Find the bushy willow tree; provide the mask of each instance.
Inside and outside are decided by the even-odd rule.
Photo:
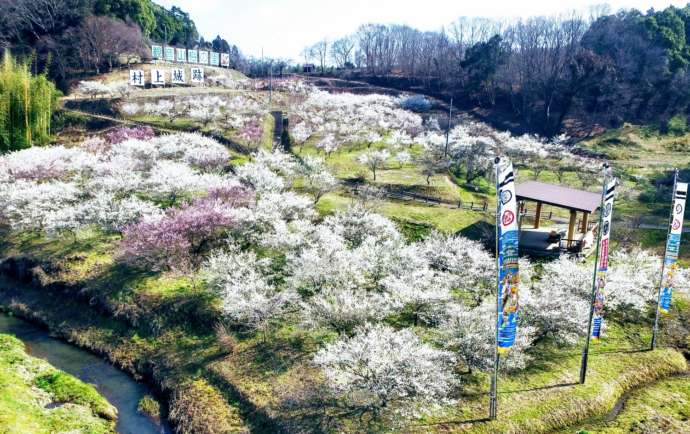
[[[0,153],[26,148],[36,144],[43,144],[48,141],[50,133],[50,124],[53,111],[56,105],[58,93],[53,83],[49,81],[46,74],[32,75],[28,63],[17,62],[6,50],[0,69]]]

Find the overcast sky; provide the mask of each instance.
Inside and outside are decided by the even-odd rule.
[[[167,7],[175,5],[190,13],[202,36],[208,39],[219,34],[248,55],[260,57],[263,49],[265,56],[299,59],[302,48],[324,37],[334,39],[355,31],[359,25],[367,23],[404,24],[423,30],[437,30],[461,16],[510,17],[557,14],[575,9],[585,10],[591,5],[608,3],[613,11],[623,8],[635,8],[645,12],[651,7],[662,9],[670,5],[684,6],[689,0],[612,0],[607,2],[600,0],[387,0],[169,0],[153,0]]]

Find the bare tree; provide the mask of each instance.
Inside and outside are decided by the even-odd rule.
[[[342,68],[346,66],[346,64],[351,63],[352,56],[355,45],[355,39],[349,36],[346,36],[335,41],[331,44],[330,55],[331,53],[331,58],[337,67]]]
[[[139,27],[134,24],[127,24],[119,20],[106,17],[92,16],[87,18],[81,28],[78,36],[79,50],[84,60],[98,74],[102,65],[107,63],[111,70],[114,63],[118,61],[119,56],[125,53],[140,53],[142,37]]]
[[[328,54],[328,42],[325,38],[312,46],[310,50],[312,54],[312,56],[317,58],[320,65],[321,70],[322,74],[325,72],[325,68]]]

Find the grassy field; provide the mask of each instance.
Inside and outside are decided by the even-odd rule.
[[[610,417],[598,422],[579,424],[569,431],[563,431],[562,434],[578,431],[583,434],[605,434],[646,433],[685,433],[690,432],[690,379],[686,376],[679,376],[658,381],[653,383],[630,394],[621,412],[614,417]]]
[[[57,370],[44,361],[27,355],[21,342],[12,336],[0,334],[0,431],[9,434],[75,432],[96,434],[101,433],[114,433],[117,410],[99,395],[95,388],[69,375]],[[60,404],[54,406],[48,404]]]

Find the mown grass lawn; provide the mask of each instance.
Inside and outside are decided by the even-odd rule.
[[[399,222],[399,226],[407,222],[419,225],[425,225],[431,228],[447,234],[457,233],[477,223],[487,221],[487,216],[483,213],[442,206],[389,199],[384,199],[376,202],[375,207],[376,211]],[[344,192],[337,192],[324,195],[316,205],[317,210],[323,215],[331,214],[336,211],[345,209],[351,204],[355,203],[356,199]]]

